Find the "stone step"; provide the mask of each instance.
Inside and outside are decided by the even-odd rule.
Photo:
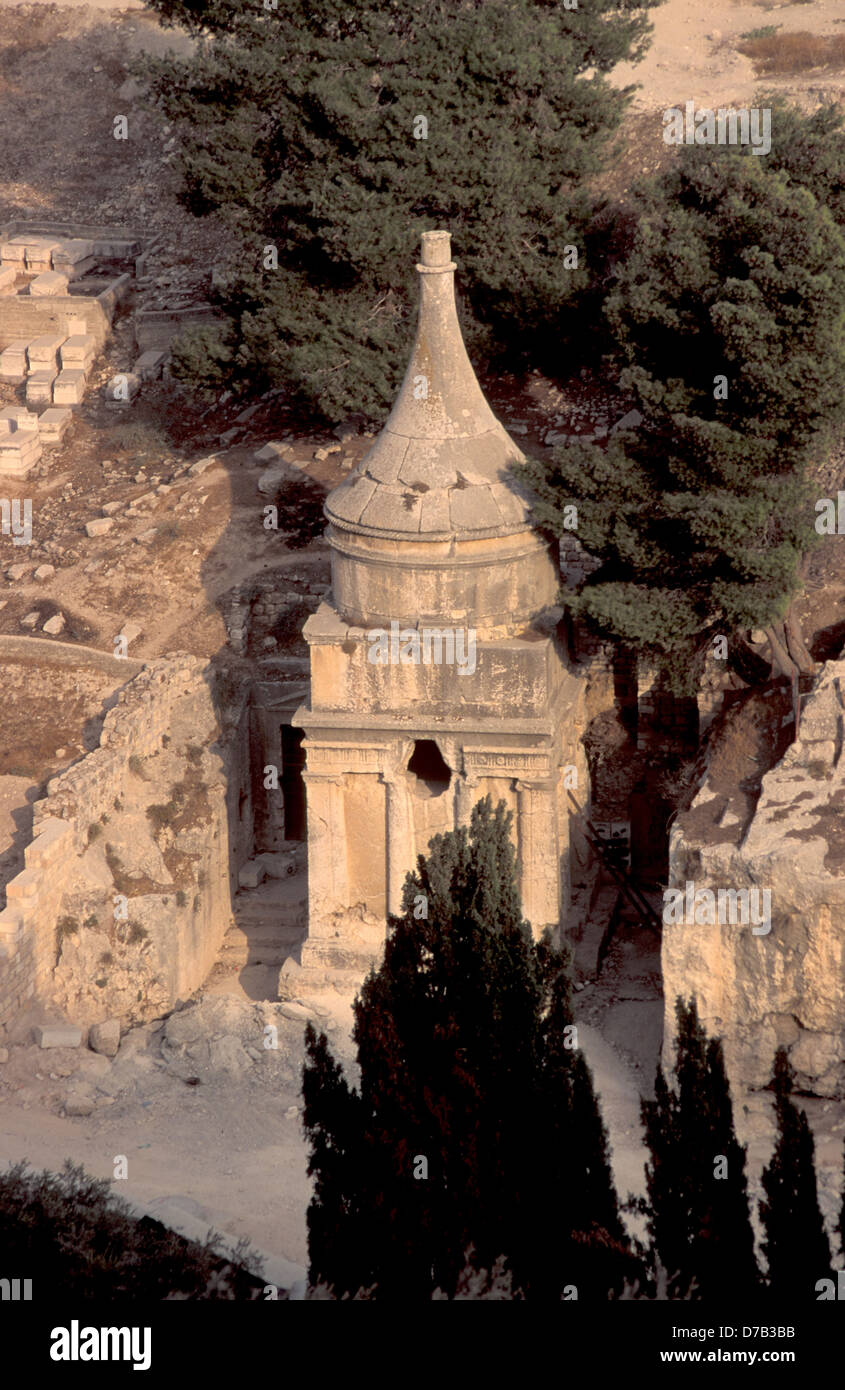
[[[229,929],[224,939],[218,958],[222,965],[233,968],[250,964],[281,965],[301,943],[305,934],[304,926],[284,928],[275,923],[247,929],[241,924]]]

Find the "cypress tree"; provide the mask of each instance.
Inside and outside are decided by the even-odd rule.
[[[649,1227],[654,1254],[669,1274],[670,1289],[674,1297],[694,1296],[703,1299],[748,1297],[759,1285],[748,1205],[745,1152],[735,1137],[730,1091],[720,1041],[707,1039],[693,1001],[676,1000],[678,1031],[675,1071],[676,1087],[672,1090],[658,1068],[654,1101],[643,1102],[642,1111],[651,1161],[646,1170],[649,1207]]]
[[[841,1201],[837,1228],[840,1246],[840,1256],[845,1264],[845,1145],[843,1148],[843,1177]]]
[[[469,827],[435,837],[405,884],[402,916],[390,919],[383,965],[366,980],[355,1008],[355,1039],[361,1078],[358,1092],[340,1088],[325,1039],[311,1039],[306,1067],[306,1126],[312,1146],[311,1170],[319,1175],[309,1219],[312,1276],[328,1280],[340,1294],[375,1285],[378,1298],[429,1298],[438,1287],[452,1297],[467,1266],[489,1272],[503,1256],[525,1297],[559,1299],[566,1285],[602,1298],[631,1271],[632,1260],[618,1211],[605,1134],[588,1069],[575,1042],[564,961],[558,953],[533,943],[518,900],[509,812],[486,799],[475,808]],[[337,1171],[341,1155],[350,1153],[353,1176]]]
[[[795,1076],[786,1051],[781,1047],[776,1054],[773,1082],[777,1136],[772,1158],[762,1177],[765,1200],[760,1203],[760,1216],[765,1232],[763,1248],[768,1264],[767,1286],[778,1297],[801,1300],[814,1297],[817,1280],[832,1277],[830,1247],[819,1205],[814,1161],[815,1151],[814,1140],[804,1111],[798,1109],[791,1099]]]

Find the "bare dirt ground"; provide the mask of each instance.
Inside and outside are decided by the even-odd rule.
[[[322,543],[290,550],[281,534],[263,530],[254,449],[271,438],[292,438],[300,471],[328,487],[340,480],[369,443],[360,437],[321,461],[315,451],[337,441],[287,417],[278,399],[267,398],[228,448],[219,443],[238,410],[229,402],[201,409],[166,387],[149,388],[125,416],[105,410],[96,390],[112,373],[130,368],[136,354],[130,318],[124,315],[97,366],[93,388],[62,447],[48,453],[28,487],[36,520],[34,543],[25,550],[0,537],[0,571],[25,562],[23,577],[0,579],[0,633],[20,633],[24,614],[45,603],[66,615],[65,641],[84,641],[108,651],[125,621],[135,620],[143,629],[130,654],[142,658],[178,650],[226,656],[225,599],[234,587],[270,570],[284,586],[309,596],[327,581],[327,553]],[[37,1165],[56,1168],[70,1155],[99,1176],[112,1176],[115,1154],[129,1157],[129,1178],[115,1189],[146,1203],[170,1199],[186,1213],[301,1267],[305,1259],[306,1155],[298,1109],[302,1022],[289,1018],[279,1064],[237,1031],[255,1006],[240,976],[218,969],[200,998],[233,997],[242,1022],[228,1020],[220,1041],[236,1034],[248,1057],[222,1049],[229,1068],[191,1059],[201,1084],[189,1086],[181,1059],[163,1054],[164,1024],[128,1034],[114,1063],[88,1052],[42,1052],[23,1039],[11,1042],[8,1061],[0,1065],[0,1162],[26,1156]],[[19,4],[0,0],[0,225],[13,218],[38,216],[133,226],[153,240],[147,274],[128,310],[202,301],[227,240],[215,219],[187,219],[176,198],[172,136],[143,111],[127,66],[135,52],[188,46],[184,36],[163,31],[137,0]],[[744,34],[773,23],[784,32],[840,33],[845,16],[840,0],[795,4],[669,1],[653,13],[656,41],[644,64],[617,73],[617,82],[641,84],[622,135],[624,151],[606,185],[616,193],[673,156],[662,140],[661,111],[694,98],[699,105],[750,104],[761,89],[778,90],[809,106],[845,91],[845,72],[825,65],[769,79],[737,48]],[[649,1091],[660,1038],[659,966],[650,943],[619,936],[598,983],[578,995],[582,1042],[600,1091],[620,1194],[643,1191],[643,1158],[637,1094]],[[19,777],[23,720],[3,711],[10,733],[0,750],[0,837],[11,853],[26,828],[30,762],[52,770],[60,746],[72,761],[84,748],[83,712],[66,709],[52,722],[47,699],[16,714],[27,718],[27,776]],[[548,428],[572,425],[570,406],[541,382],[500,384],[490,395],[506,422],[524,422],[523,447],[539,450]],[[820,643],[841,644],[843,584],[829,555],[812,571],[806,616]],[[348,1054],[349,1006],[315,1000],[337,1046]],[[122,504],[109,535],[89,540],[83,527],[113,501]],[[130,140],[120,145],[110,135],[114,114],[130,117]],[[82,1092],[93,1101],[90,1115],[68,1116],[66,1102]],[[218,461],[197,476],[186,471],[193,460],[212,454]],[[42,562],[56,566],[50,579],[35,581],[32,571]],[[768,1139],[754,1139],[756,1166],[768,1157]],[[834,1172],[833,1140],[823,1153],[828,1172]],[[0,404],[10,404],[16,393],[0,386]]]

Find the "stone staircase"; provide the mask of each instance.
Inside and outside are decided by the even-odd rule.
[[[291,955],[297,957],[306,934],[307,908],[307,876],[305,870],[284,879],[267,879],[255,888],[238,890],[233,905],[234,922],[225,936],[209,985],[213,992],[242,992],[252,999],[278,999],[278,981],[280,968]]]

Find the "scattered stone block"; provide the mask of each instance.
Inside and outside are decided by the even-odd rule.
[[[64,630],[66,625],[64,615],[59,612],[50,618],[44,625],[42,631],[51,636],[59,636]]]
[[[34,572],[34,579],[40,582],[55,575],[55,567],[50,564],[41,564]]]
[[[11,581],[16,582],[24,577],[29,571],[31,567],[29,564],[16,564],[9,567],[5,572],[7,578]]]
[[[0,296],[4,296],[14,294],[17,280],[17,271],[15,266],[0,266]]]
[[[260,477],[257,484],[258,490],[262,495],[275,495],[287,473],[284,465],[277,465],[267,469]]]
[[[66,407],[52,407],[44,411],[38,420],[38,429],[39,435],[43,442],[51,444],[60,442],[72,419],[72,412]]]
[[[32,611],[21,618],[21,626],[28,629],[35,629],[37,626],[41,616],[38,611]]]
[[[151,350],[142,354],[136,361],[133,367],[133,374],[137,376],[143,381],[156,379],[160,377],[163,366],[167,358],[167,352]]]
[[[85,530],[86,534],[90,539],[108,533],[111,529],[114,523],[112,517],[102,517],[91,520],[85,524]]]
[[[124,504],[118,500],[104,504],[101,510],[103,515],[107,517],[111,517],[121,509]]]
[[[27,352],[29,367],[32,371],[48,368],[58,369],[58,353],[65,340],[65,334],[43,334],[29,341]]]
[[[89,1096],[74,1094],[67,1097],[65,1103],[65,1112],[67,1116],[74,1117],[86,1117],[91,1115],[95,1107],[94,1100]]]
[[[128,622],[123,625],[119,635],[123,636],[128,646],[140,636],[143,630],[140,624],[136,622]]]
[[[189,466],[187,471],[190,476],[198,476],[205,472],[210,467],[218,462],[217,455],[213,455],[197,460]]]
[[[638,428],[643,422],[643,415],[638,410],[634,409],[625,414],[621,419],[617,421],[610,431],[611,436],[621,430],[625,430]]]
[[[28,404],[51,404],[53,400],[53,387],[58,375],[54,367],[31,371],[27,379],[26,388],[26,399]]]
[[[256,889],[266,876],[266,866],[258,860],[251,860],[240,868],[238,878],[240,887],[247,889]]]
[[[58,406],[71,406],[81,404],[84,397],[86,382],[86,374],[83,370],[69,369],[64,369],[56,376],[53,387],[53,403]]]
[[[253,457],[257,463],[275,463],[281,458],[286,458],[290,452],[290,446],[276,441],[272,441],[253,453]]]
[[[75,1048],[80,1046],[82,1038],[81,1030],[78,1026],[62,1023],[36,1025],[33,1030],[34,1042],[42,1048],[63,1047]]]
[[[314,1018],[314,1013],[301,1004],[296,1002],[285,1002],[280,1006],[279,1011],[282,1016],[290,1020],[305,1023]]]
[[[29,294],[34,297],[43,297],[61,295],[66,295],[68,291],[68,277],[59,271],[49,270],[38,274],[29,284]]]
[[[89,1029],[88,1046],[95,1052],[114,1059],[118,1051],[120,1043],[120,1021],[116,1019],[110,1019],[101,1023],[95,1024]]]

